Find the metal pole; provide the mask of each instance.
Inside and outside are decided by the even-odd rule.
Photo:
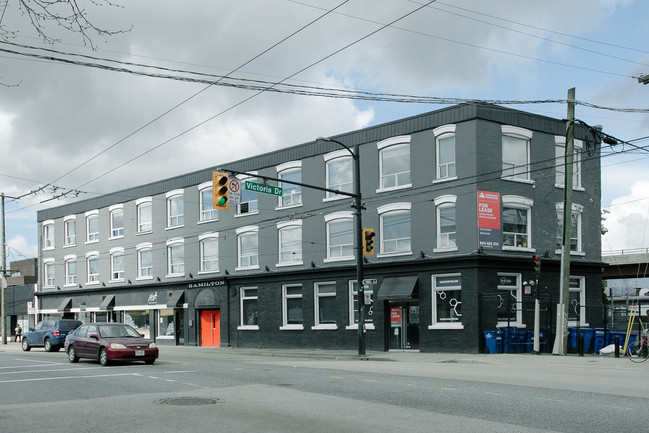
[[[1,273],[1,303],[0,314],[2,322],[2,344],[7,345],[7,331],[6,308],[6,260],[5,237],[5,196],[2,192],[0,203],[0,212],[2,220],[1,222],[0,239],[0,244],[2,248],[1,257],[1,264],[2,268]]]

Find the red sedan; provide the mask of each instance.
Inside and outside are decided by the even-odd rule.
[[[147,364],[153,364],[158,357],[159,351],[156,344],[146,339],[135,329],[129,325],[121,323],[90,323],[81,326],[67,336],[65,342],[65,348],[69,361],[73,363],[78,362],[80,358],[87,358],[98,360],[104,367],[112,362],[131,361],[143,361]]]

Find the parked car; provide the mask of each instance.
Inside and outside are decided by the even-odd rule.
[[[34,327],[30,327],[28,331],[23,333],[22,342],[22,351],[29,351],[33,347],[44,347],[47,352],[52,352],[57,351],[64,346],[66,336],[72,331],[82,325],[82,321],[71,319],[49,319],[40,322]]]
[[[99,361],[101,365],[105,366],[113,362],[128,361],[143,361],[147,364],[153,364],[158,357],[159,351],[155,343],[147,339],[130,325],[121,323],[90,323],[81,326],[66,337],[65,348],[69,361],[73,363],[78,362],[80,358],[87,358]]]

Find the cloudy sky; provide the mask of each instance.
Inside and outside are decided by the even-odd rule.
[[[15,0],[8,0],[6,10],[0,12],[0,124],[0,192],[21,199],[6,202],[6,234],[10,261],[37,256],[36,210],[74,201],[74,194],[50,200],[62,194],[79,191],[78,200],[204,168],[264,152],[440,108],[445,105],[343,99],[255,90],[260,86],[304,86],[314,92],[349,90],[445,98],[523,101],[566,99],[568,89],[575,86],[577,99],[604,108],[577,106],[576,117],[638,147],[649,146],[649,85],[642,86],[635,77],[649,72],[649,4],[644,0],[592,0],[587,2],[498,0],[447,0],[428,3],[421,0],[270,0],[118,1],[119,7],[84,0],[90,21],[101,29],[118,32],[108,37],[87,31],[92,43],[49,22],[42,29],[58,42],[45,44]],[[602,151],[602,204],[608,210],[603,250],[649,248],[649,153],[624,144]],[[566,118],[565,103],[507,105],[551,117]],[[217,84],[247,84],[255,89],[200,83],[196,79],[215,79],[230,76]],[[117,72],[108,68],[121,68],[135,73]],[[85,67],[79,63],[99,65],[103,68]],[[605,108],[637,109],[629,112]],[[27,194],[45,186],[40,194]]]

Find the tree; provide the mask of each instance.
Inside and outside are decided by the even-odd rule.
[[[18,30],[9,28],[4,21],[5,15],[10,4],[17,4],[20,14],[26,18],[44,41],[50,43],[59,42],[57,38],[51,36],[51,32],[48,28],[53,24],[67,31],[80,34],[85,45],[89,45],[92,49],[96,48],[93,38],[97,36],[104,37],[127,32],[131,29],[123,30],[111,30],[102,28],[94,24],[88,16],[88,7],[99,8],[104,6],[123,7],[108,0],[0,0],[0,41],[9,39],[17,36]]]

